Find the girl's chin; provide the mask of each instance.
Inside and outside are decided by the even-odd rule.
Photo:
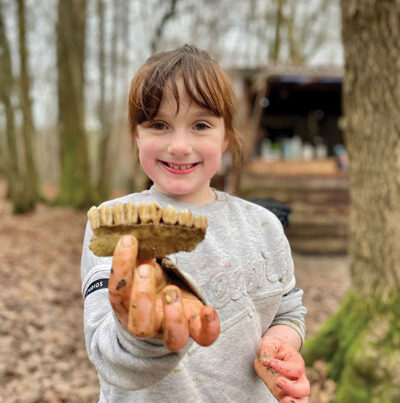
[[[156,186],[156,189],[162,193],[173,196],[188,196],[192,194],[193,190],[189,188],[180,186]]]
[[[196,202],[197,197],[198,198],[202,199],[204,196],[209,194],[210,188],[209,184],[207,184],[203,187],[202,185],[201,189],[198,187],[194,187],[192,183],[188,186],[182,186],[182,184],[173,186],[169,185],[163,186],[155,185],[156,190],[162,193],[171,197],[179,199],[183,201],[186,200],[190,200],[190,202]]]

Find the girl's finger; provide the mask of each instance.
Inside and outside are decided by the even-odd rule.
[[[188,341],[189,337],[188,323],[185,315],[182,300],[181,291],[177,286],[169,285],[162,290],[162,300],[164,313],[163,336],[165,346],[172,351],[178,351],[185,347]]]
[[[166,273],[158,263],[155,263],[154,266],[155,275],[156,287],[157,292],[159,292],[167,285],[169,281],[168,277]]]
[[[138,249],[138,242],[135,237],[128,235],[121,238],[117,244],[114,252],[111,272],[109,280],[109,299],[112,306],[118,317],[125,326],[128,324],[128,317],[130,294],[133,278],[132,271],[135,265]]]
[[[154,337],[156,333],[156,291],[154,271],[154,267],[150,264],[143,264],[134,269],[134,278],[129,309],[128,330],[137,337],[144,338]]]
[[[279,346],[274,343],[261,343],[257,352],[259,359],[263,366],[270,366],[271,361],[276,358]]]
[[[300,399],[310,396],[310,384],[305,375],[303,374],[301,378],[297,380],[291,380],[286,378],[280,377],[277,380],[277,384],[285,393],[285,395],[291,396],[295,398]]]
[[[270,391],[279,402],[281,402],[281,400],[285,395],[284,391],[276,385],[276,380],[278,376],[274,370],[269,367],[266,367],[262,365],[258,357],[256,357],[253,364],[256,373],[266,385]]]
[[[189,324],[189,331],[190,335],[198,344],[202,346],[206,346],[210,345],[218,338],[220,330],[220,326],[219,319],[217,313],[215,309],[209,306],[203,306],[201,309],[199,314],[195,315],[190,319]]]
[[[284,376],[290,379],[297,379],[303,374],[305,370],[305,366],[304,361],[300,354],[296,355],[298,356],[293,355],[290,361],[285,361],[278,359],[273,359],[269,361],[269,366],[277,371]]]

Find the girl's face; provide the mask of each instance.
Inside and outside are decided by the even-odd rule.
[[[178,114],[176,101],[172,93],[168,90],[162,100],[158,113],[152,121],[146,121],[137,126],[136,137],[141,165],[144,170],[154,183],[157,190],[162,193],[188,203],[203,205],[214,200],[214,195],[210,187],[210,180],[219,168],[222,154],[225,150],[228,144],[225,134],[224,122],[222,117],[217,117],[208,110],[201,107],[192,101],[185,91],[182,79],[178,79],[177,84],[179,92],[180,106]]]

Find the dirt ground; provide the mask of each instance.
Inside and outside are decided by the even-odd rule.
[[[98,397],[98,382],[96,372],[87,359],[82,329],[82,302],[79,265],[82,239],[86,218],[85,213],[66,208],[39,205],[34,213],[23,216],[12,216],[9,204],[0,201],[0,269],[2,290],[0,296],[0,402],[11,403],[27,403],[96,402]],[[294,255],[298,286],[305,291],[304,303],[308,309],[307,321],[308,335],[314,334],[322,323],[337,309],[342,298],[349,285],[348,260],[346,256],[304,256]],[[311,403],[326,403],[331,401],[335,386],[333,382],[326,379],[326,369],[323,361],[306,370],[312,383]]]

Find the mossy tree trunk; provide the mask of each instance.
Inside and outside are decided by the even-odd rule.
[[[350,222],[350,246],[351,270],[353,287],[337,314],[328,321],[315,338],[307,341],[304,347],[304,356],[308,365],[318,358],[322,358],[330,362],[329,375],[338,382],[335,402],[400,402],[400,396],[400,234],[400,1],[362,0],[342,0],[342,31],[345,54],[345,71],[343,97],[346,127],[346,142],[350,158],[350,179],[352,206]]]
[[[58,0],[57,38],[57,55],[59,120],[61,163],[60,194],[59,199],[61,203],[77,207],[85,207],[91,204],[91,194],[87,142],[85,130],[84,113],[84,66],[86,11],[86,0]]]

